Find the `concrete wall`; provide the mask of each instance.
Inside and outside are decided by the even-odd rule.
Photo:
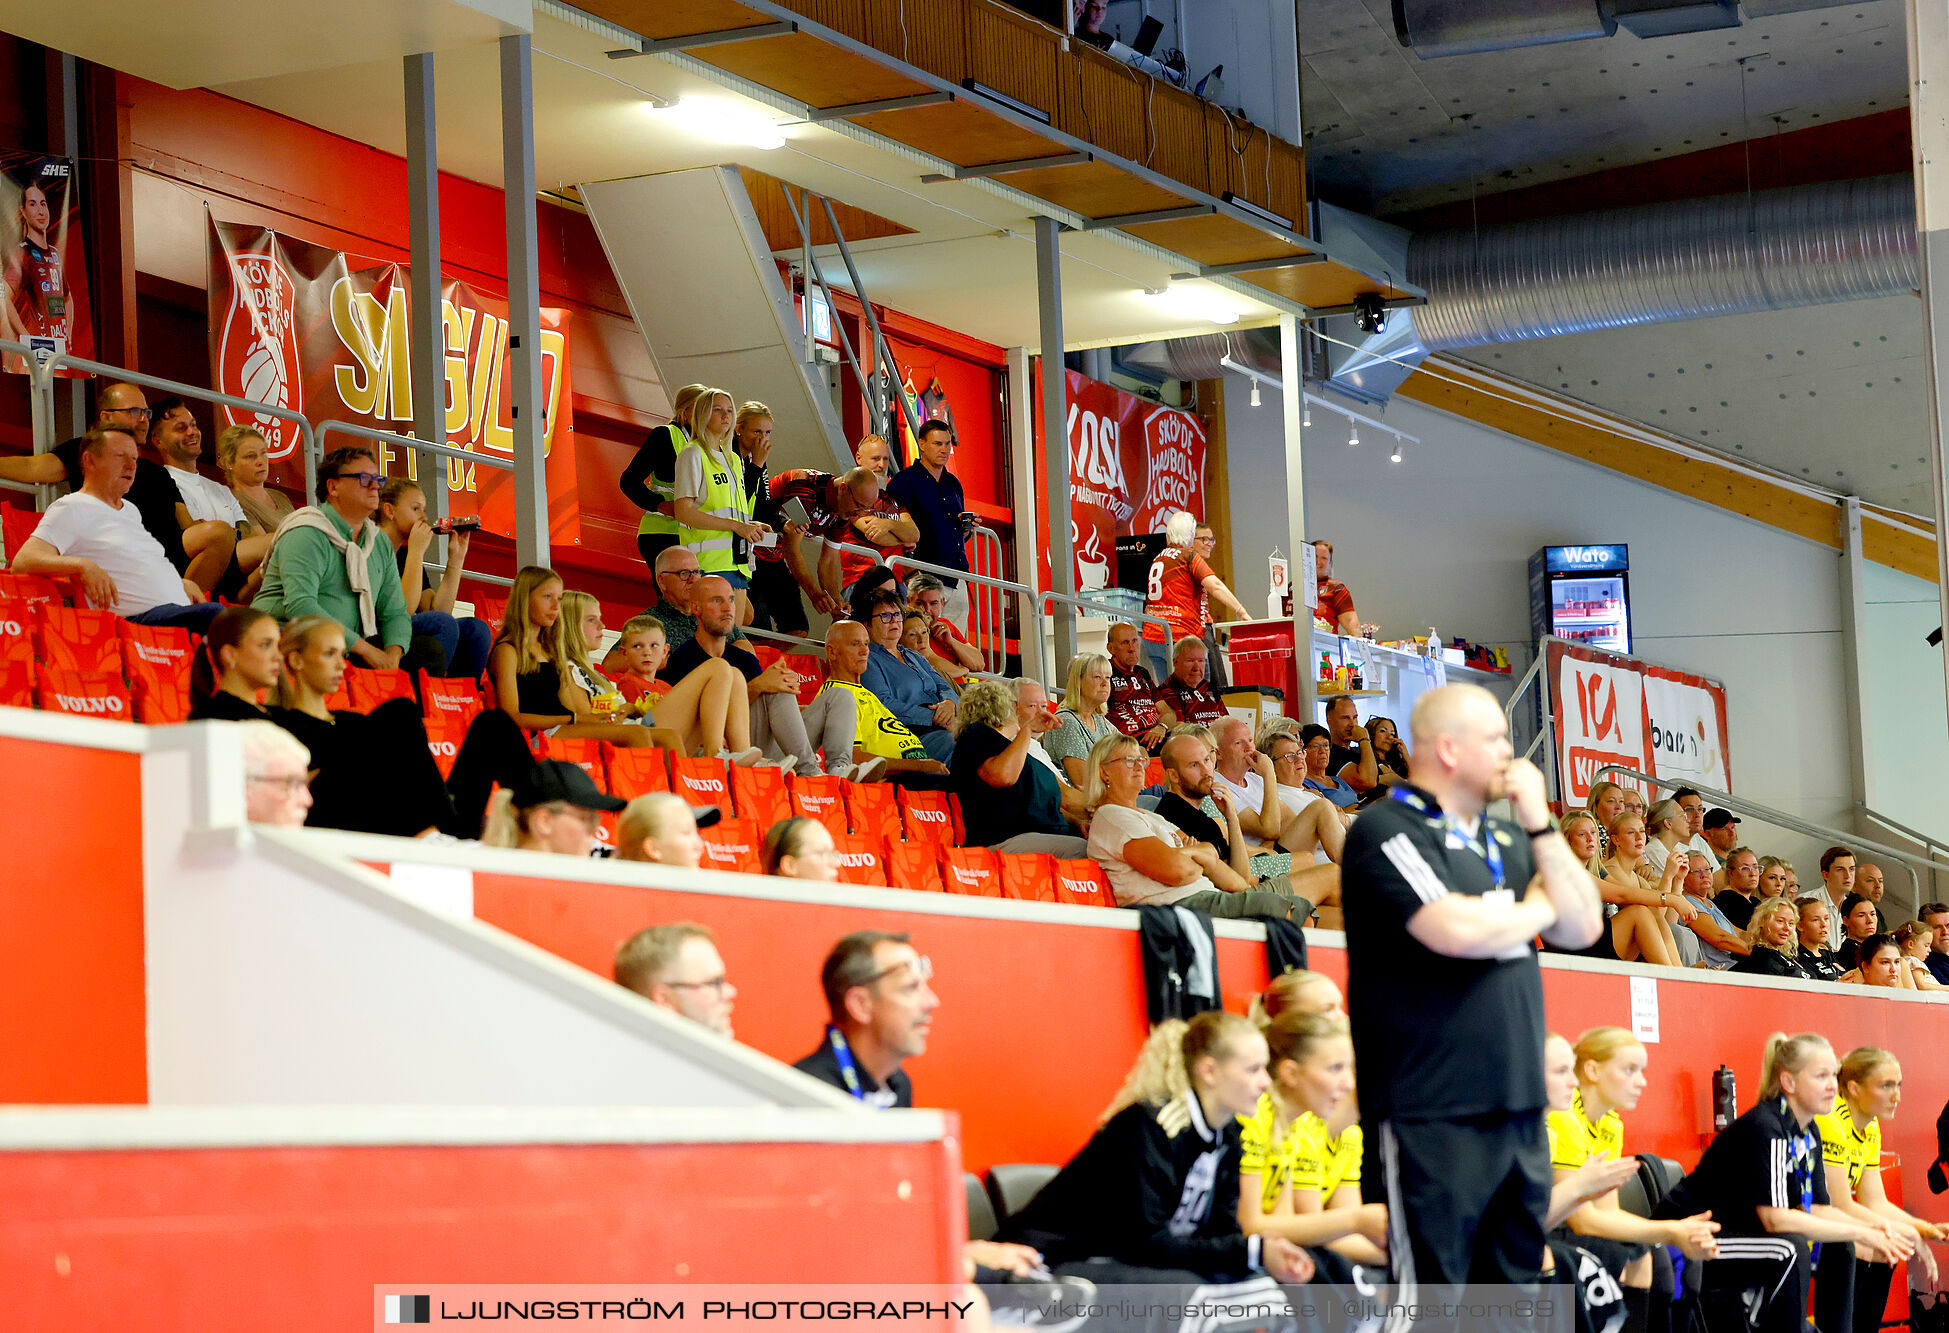
[[[1864,721],[1870,761],[1868,802],[1874,809],[1895,820],[1939,837],[1949,838],[1949,824],[1940,795],[1949,788],[1949,715],[1946,711],[1942,651],[1927,644],[1925,637],[1942,623],[1936,586],[1884,566],[1866,565],[1866,635]]]

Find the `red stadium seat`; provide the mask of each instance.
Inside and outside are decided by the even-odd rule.
[[[0,601],[0,663],[13,662],[33,663],[38,657],[36,638],[39,627],[39,607],[35,604],[23,601]]]
[[[754,641],[747,645],[760,664],[761,671],[767,670],[784,655],[783,650],[776,645]]]
[[[20,505],[0,506],[0,545],[4,546],[6,557],[10,563],[22,544],[35,530],[42,516],[34,510]]]
[[[734,806],[739,817],[751,820],[764,830],[793,814],[790,785],[784,771],[776,768],[734,767],[730,771],[730,789]]]
[[[424,715],[430,719],[436,716],[452,715],[468,723],[485,708],[477,682],[468,680],[433,677],[423,670],[419,672],[420,694]]]
[[[889,886],[923,891],[944,892],[940,868],[939,848],[932,844],[888,839],[883,863]]]
[[[147,668],[161,677],[180,675],[186,681],[197,640],[189,630],[178,628],[144,626],[125,621],[120,624],[122,664],[132,683],[139,668]]]
[[[811,704],[824,686],[824,668],[821,659],[808,654],[795,653],[785,655],[783,660],[787,669],[796,672],[803,680],[797,696],[801,707]]]
[[[19,600],[41,606],[65,604],[64,599],[76,593],[70,580],[56,580],[40,576],[0,573],[0,600]]]
[[[944,846],[955,845],[954,826],[946,792],[901,790],[898,797],[904,833],[909,840],[930,842]]]
[[[949,792],[947,796],[954,842],[957,846],[966,845],[968,841],[965,831],[965,825],[958,793]]]
[[[350,669],[348,667],[346,677],[342,679],[339,688],[325,699],[325,704],[330,711],[355,711],[350,692],[349,675]]]
[[[819,820],[837,837],[848,832],[845,788],[850,784],[838,777],[821,775],[809,777],[795,777],[791,784],[791,805],[794,814]]]
[[[465,738],[467,724],[450,717],[426,718],[425,728],[428,739],[428,746],[443,780],[450,776],[460,747]]]
[[[32,660],[0,660],[0,707],[34,708],[34,668]]]
[[[119,677],[123,669],[119,620],[112,612],[103,610],[78,610],[49,605],[42,608],[41,631],[42,656],[49,668],[87,674],[111,673]]]
[[[136,718],[145,725],[167,725],[187,721],[191,705],[188,667],[186,657],[182,669],[153,666],[142,660],[133,661],[128,672]]]
[[[886,784],[846,782],[844,788],[848,825],[852,832],[884,837],[900,828],[900,815],[894,788]]]
[[[943,887],[947,893],[996,898],[1003,896],[999,861],[995,853],[985,848],[963,848],[945,847],[940,850],[940,857]]]
[[[627,800],[649,793],[669,791],[668,753],[661,749],[622,748],[612,749],[608,761],[609,793]]]
[[[1055,902],[1109,907],[1116,905],[1113,893],[1101,866],[1091,859],[1054,859],[1054,884]]]
[[[834,841],[840,857],[838,876],[841,883],[885,887],[888,882],[881,856],[884,840],[868,835],[857,835],[846,833],[834,833]]]
[[[540,749],[544,757],[574,763],[588,773],[599,789],[607,793],[607,777],[603,755],[603,742],[594,738],[576,738],[542,737]]]
[[[999,853],[1002,896],[1019,901],[1057,902],[1052,856],[1040,853]]]
[[[733,809],[726,777],[726,764],[724,760],[706,757],[673,756],[670,765],[670,790],[692,805],[711,805],[719,807],[728,816]]]
[[[726,818],[700,832],[705,844],[702,867],[756,875],[762,873],[760,850],[763,832],[749,819]]]
[[[345,683],[353,711],[368,713],[394,698],[414,699],[411,679],[406,671],[396,668],[367,668],[347,667]]]
[[[117,667],[116,671],[84,673],[59,669],[43,669],[40,674],[39,702],[45,710],[126,722],[133,721],[133,708],[130,692]]]
[[[1165,780],[1163,763],[1160,758],[1151,758],[1146,768],[1145,787],[1164,785]]]

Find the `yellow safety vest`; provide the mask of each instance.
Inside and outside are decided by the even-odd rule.
[[[674,459],[691,443],[682,427],[673,421],[667,424],[673,440],[672,476],[660,477],[652,473],[647,480],[647,488],[661,503],[674,503]],[[679,526],[674,516],[652,510],[645,512],[639,523],[638,535],[678,536]]]
[[[743,485],[743,459],[732,449],[726,458],[701,445],[695,446],[703,457],[703,492],[696,500],[703,513],[744,522],[752,521],[752,505]],[[679,543],[696,553],[701,571],[707,574],[750,573],[750,545],[730,532],[718,529],[679,526]]]

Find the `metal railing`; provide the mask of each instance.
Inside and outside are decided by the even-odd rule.
[[[788,644],[817,656],[824,655],[824,645],[810,639],[757,628],[753,626],[746,625],[737,627],[742,634],[767,641]]]
[[[1038,612],[1042,603],[1057,602],[1101,615],[1112,620],[1136,624],[1156,624],[1164,629],[1167,643],[1174,642],[1172,626],[1168,621],[1144,612],[1134,611],[1111,604],[1053,591],[1045,591],[1039,594]]]
[[[514,461],[488,454],[472,452],[447,445],[422,440],[336,419],[329,419],[319,423],[316,429],[316,440],[322,455],[325,438],[331,434],[345,434],[364,440],[383,443],[398,449],[407,449],[486,465],[497,470],[514,471]]]
[[[1911,916],[1926,899],[1922,896],[1919,868],[1932,876],[1939,867],[1929,859],[1831,827],[1819,825],[1790,814],[1701,785],[1693,779],[1661,778],[1615,764],[1600,767],[1593,776],[1593,784],[1609,775],[1617,775],[1661,789],[1691,788],[1710,803],[1774,826],[1826,841],[1830,844],[1868,851],[1899,862],[1910,876],[1912,900],[1907,905]]]
[[[1539,641],[1533,662],[1516,684],[1505,707],[1505,721],[1513,730],[1517,706],[1533,686],[1537,688],[1538,713],[1541,720],[1535,735],[1520,757],[1534,761],[1539,746],[1547,744],[1549,748],[1546,754],[1553,755],[1555,751],[1553,714],[1547,694],[1548,682],[1544,673],[1547,662],[1544,641]],[[1557,788],[1556,765],[1550,761],[1540,765],[1544,772],[1548,793],[1553,800],[1562,798]]]
[[[1949,870],[1949,856],[1938,857],[1934,854],[1939,851],[1949,853],[1949,845],[1928,834],[1901,823],[1863,803],[1857,801],[1854,806],[1866,818],[1921,845],[1931,861]]]

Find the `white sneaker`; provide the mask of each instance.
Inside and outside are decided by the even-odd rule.
[[[862,763],[847,766],[847,771],[839,775],[850,781],[864,783],[877,781],[884,777],[887,770],[887,759],[875,756]]]
[[[764,758],[762,750],[756,747],[749,747],[740,751],[732,752],[727,749],[719,751],[716,757],[738,767],[750,767],[759,765]]]

